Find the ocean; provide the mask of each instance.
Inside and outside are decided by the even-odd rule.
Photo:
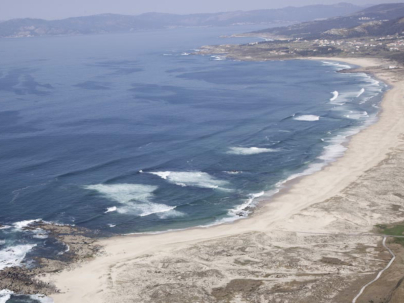
[[[191,54],[202,45],[261,41],[257,38],[220,38],[221,35],[251,31],[259,27],[240,27],[225,28],[188,28],[109,35],[2,39],[0,51],[0,181],[0,270],[12,266],[35,266],[34,256],[51,256],[63,252],[64,246],[51,240],[41,230],[27,231],[23,229],[32,219],[74,225],[112,234],[145,233],[214,225],[246,218],[261,200],[268,201],[291,180],[317,171],[344,154],[348,138],[376,121],[382,95],[387,88],[385,84],[365,74],[337,73],[340,69],[352,68],[344,63],[301,60],[261,62],[240,62],[227,59],[223,56],[199,56]],[[0,294],[0,302],[47,302],[47,298],[14,295],[3,290]]]

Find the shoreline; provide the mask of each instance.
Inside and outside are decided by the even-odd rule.
[[[404,90],[404,83],[393,83],[390,72],[379,68],[373,71],[375,76],[389,85],[389,89],[384,95],[377,121],[350,138],[347,144],[348,148],[344,154],[315,173],[292,180],[292,184],[273,196],[270,202],[261,201],[251,217],[208,227],[194,227],[182,230],[169,231],[156,234],[146,234],[126,235],[97,240],[97,244],[103,246],[105,253],[91,261],[85,263],[81,263],[79,267],[60,273],[48,275],[44,280],[53,282],[62,292],[52,296],[56,302],[102,302],[114,288],[112,268],[130,262],[145,254],[154,254],[158,252],[165,252],[175,249],[183,249],[196,243],[235,236],[246,233],[257,232],[273,232],[277,230],[294,231],[293,227],[302,231],[311,231],[315,232],[324,231],[324,224],[315,226],[306,221],[306,226],[302,225],[285,227],[285,222],[308,207],[318,204],[339,194],[366,171],[376,166],[387,156],[391,149],[399,144],[400,126],[401,121],[399,111],[395,111],[394,107],[400,106],[397,95],[401,95]],[[337,61],[360,66],[365,69],[380,65],[380,61],[375,59],[339,58],[313,58],[317,60]],[[374,148],[378,148],[378,153],[369,152]]]
[[[335,156],[331,160],[317,163],[321,165],[320,169],[306,174],[304,172],[310,168],[308,167],[298,173],[293,173],[285,179],[278,181],[275,185],[274,189],[261,192],[264,194],[252,199],[254,200],[239,211],[241,212],[251,210],[249,214],[245,216],[239,216],[239,218],[229,218],[228,222],[225,217],[205,225],[199,225],[176,229],[161,230],[157,231],[137,232],[115,235],[112,237],[131,236],[143,236],[156,235],[177,232],[198,229],[203,229],[215,227],[221,225],[225,225],[234,224],[239,221],[248,219],[254,216],[254,213],[266,203],[271,203],[271,199],[275,198],[286,193],[289,189],[291,187],[301,179],[309,176],[322,170],[345,155],[345,150],[342,155]],[[383,92],[380,104],[382,103],[385,94],[392,88],[392,84],[385,81],[379,78],[372,72],[361,71],[359,66],[355,63],[349,63],[357,67],[352,66],[348,69],[342,69],[335,72],[338,73],[351,73],[353,74],[362,73],[366,74],[379,81],[384,83],[387,87],[386,91]],[[376,120],[364,126],[357,126],[353,129],[358,132],[345,137],[345,140],[339,144],[347,149],[352,137],[356,136],[356,135],[377,122],[383,110],[380,108],[375,116]],[[326,57],[322,58],[309,57],[307,58],[303,58],[287,59],[290,60],[304,60],[323,61],[325,60],[345,63],[349,62],[340,58],[336,59]],[[317,159],[323,155],[321,153],[316,159]],[[278,61],[276,60],[267,60],[270,61]]]
[[[263,204],[270,203],[272,199],[287,193],[289,189],[303,178],[305,178],[322,170],[345,156],[346,151],[344,151],[342,155],[336,157],[329,161],[323,162],[320,169],[307,174],[302,174],[309,168],[305,168],[301,173],[295,173],[299,176],[290,179],[294,174],[289,176],[285,179],[278,181],[279,186],[272,190],[263,192],[263,197],[257,197],[257,202],[254,201],[240,211],[243,211],[250,208],[253,209],[249,215],[231,220],[227,221],[223,221],[224,218],[206,225],[200,225],[177,229],[173,229],[158,231],[138,232],[116,235],[112,238],[118,237],[137,236],[148,236],[179,232],[187,231],[189,230],[213,228],[222,225],[228,225],[235,224],[240,221],[247,220],[254,217],[255,212],[261,208]],[[370,75],[373,78],[386,84],[387,88],[382,97],[380,104],[382,104],[386,93],[393,88],[392,82],[381,79],[373,72],[365,71],[360,70],[363,67],[357,64],[357,58],[309,57],[305,58],[292,58],[286,60],[304,60],[323,61],[325,60],[346,63],[357,67],[335,71],[338,73],[362,73]],[[381,106],[376,115],[376,121],[369,124],[363,127],[359,126],[355,127],[358,131],[357,133],[347,136],[345,141],[340,144],[348,149],[351,139],[367,128],[377,123],[383,110]],[[381,63],[381,60],[371,58],[371,60],[380,61]],[[270,191],[277,191],[271,194]],[[267,60],[270,61],[279,61],[277,60]],[[251,207],[251,205],[256,205]]]

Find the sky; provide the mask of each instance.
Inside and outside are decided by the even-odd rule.
[[[299,6],[315,4],[329,4],[343,2],[339,0],[247,0],[184,0],[0,0],[0,20],[7,20],[15,18],[30,18],[53,19],[108,13],[135,15],[147,12],[155,12],[185,14],[194,13],[207,13],[224,11],[245,10],[277,8],[288,6]],[[347,2],[359,5],[399,2],[404,1],[384,0],[348,0]]]

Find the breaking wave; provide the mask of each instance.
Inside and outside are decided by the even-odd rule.
[[[349,119],[360,120],[358,119],[368,118],[369,116],[367,112],[365,111],[361,112],[357,111],[349,111],[349,112],[345,117]]]
[[[258,198],[264,195],[266,193],[262,191],[262,192],[254,194],[250,194],[250,197],[242,204],[238,206],[233,209],[229,210],[229,215],[243,217],[247,216],[250,212],[248,209],[249,208],[255,206],[254,203],[256,198]]]
[[[301,116],[296,116],[292,119],[299,121],[305,121],[309,122],[313,121],[317,121],[321,118],[319,116],[315,115],[299,115]]]
[[[9,290],[5,289],[4,290],[0,290],[0,303],[5,303],[10,299],[12,294],[13,294],[15,293]]]
[[[115,206],[107,208],[108,209],[104,212],[107,213],[113,212],[117,211],[117,207]]]
[[[365,90],[363,87],[359,92],[356,97],[359,98],[365,91]]]
[[[121,214],[127,214],[136,215],[142,217],[149,216],[149,215],[162,213],[170,211],[176,208],[176,206],[171,206],[151,202],[151,200],[154,196],[153,193],[157,188],[157,186],[134,184],[116,184],[112,185],[98,184],[83,187],[86,189],[98,192],[100,194],[106,198],[124,205],[120,207],[116,207],[116,211]]]
[[[221,56],[215,55],[210,57],[213,58],[214,61],[222,61],[226,59],[226,56]]]
[[[227,181],[219,180],[204,172],[181,172],[166,171],[162,172],[151,172],[151,174],[158,176],[164,179],[173,184],[184,187],[190,186],[194,187],[214,189],[220,189],[229,190],[226,188],[229,184]]]
[[[349,65],[336,62],[322,61],[323,65],[330,66],[332,66],[336,68],[338,70],[349,69],[353,68]]]
[[[15,297],[27,297],[32,300],[34,300],[40,303],[54,303],[53,299],[52,299],[41,294],[29,295],[19,295],[14,293],[14,292],[7,289],[3,289],[5,290],[0,290],[0,303],[5,303],[9,301],[7,300],[10,300],[12,296]],[[25,299],[23,299],[24,301],[25,303]],[[20,300],[17,301],[20,302]]]
[[[6,249],[0,250],[0,270],[3,270],[5,268],[9,267],[20,266],[26,255],[32,248],[36,246],[36,244],[27,244],[23,245],[19,245],[5,248]]]
[[[26,220],[14,223],[13,224],[14,229],[21,231],[25,228],[34,223],[42,221],[41,219],[36,219],[32,220]]]
[[[246,148],[242,147],[231,147],[229,151],[227,152],[228,154],[241,155],[251,155],[265,153],[272,152],[276,152],[277,150],[269,148],[250,147]]]
[[[330,100],[331,102],[335,101],[338,97],[339,96],[339,92],[338,91],[334,91],[333,93],[332,91],[333,96]]]

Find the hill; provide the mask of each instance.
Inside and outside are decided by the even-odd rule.
[[[392,3],[373,6],[347,16],[328,18],[330,19],[306,22],[283,27],[272,28],[254,32],[254,34],[258,33],[268,35],[281,36],[285,36],[293,38],[316,39],[329,36],[354,37],[359,37],[365,35],[379,35],[394,34],[400,32],[402,27],[401,18],[404,17],[404,3]]]
[[[0,22],[0,37],[24,37],[58,35],[78,35],[128,32],[140,30],[148,30],[175,27],[204,26],[225,26],[245,24],[280,24],[301,22],[318,19],[346,15],[360,10],[360,7],[351,4],[343,3],[333,5],[315,5],[300,7],[288,7],[280,9],[274,9],[247,11],[240,11],[209,14],[200,14],[182,15],[155,13],[149,13],[135,16],[111,14],[106,14],[47,21],[40,19],[16,19]]]

